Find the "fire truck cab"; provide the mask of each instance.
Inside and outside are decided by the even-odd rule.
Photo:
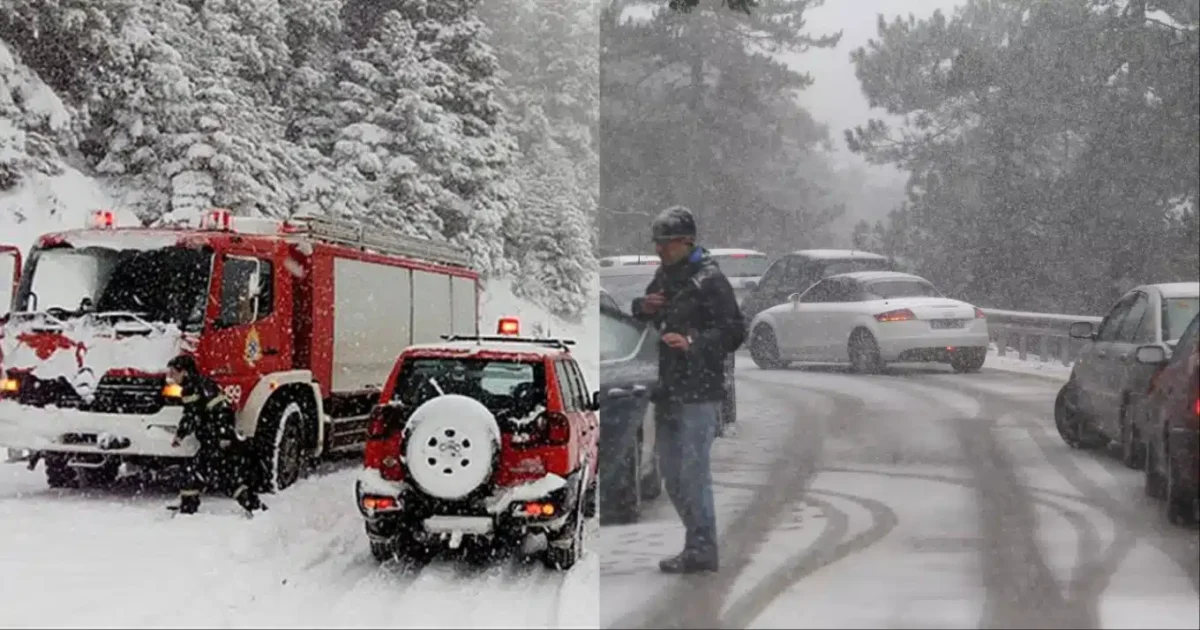
[[[0,445],[29,452],[31,468],[43,460],[49,485],[63,487],[111,482],[124,462],[154,469],[193,456],[198,446],[190,437],[177,449],[170,445],[181,415],[180,388],[165,382],[165,362],[180,352],[192,353],[205,374],[215,380],[238,409],[237,430],[253,440],[268,469],[269,489],[283,489],[297,480],[307,460],[336,451],[361,449],[368,419],[397,355],[409,345],[435,340],[444,334],[477,334],[479,275],[470,269],[467,254],[441,242],[368,232],[353,224],[322,218],[281,221],[232,216],[226,209],[209,211],[198,228],[118,228],[110,211],[95,212],[88,228],[44,235],[36,243],[23,267],[14,247],[0,248],[0,260],[10,257],[13,277],[11,309],[0,308]]]

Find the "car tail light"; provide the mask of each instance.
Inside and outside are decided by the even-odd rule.
[[[974,309],[976,319],[986,319],[986,315],[980,308],[976,307]]]
[[[910,309],[904,308],[906,309],[899,309],[886,312],[875,315],[876,320],[880,322],[894,322],[915,320],[916,318],[915,314]]]

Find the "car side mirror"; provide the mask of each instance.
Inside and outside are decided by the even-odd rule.
[[[1137,348],[1135,356],[1138,363],[1149,365],[1159,365],[1163,363],[1167,360],[1167,353],[1162,347],[1155,345],[1144,345]]]
[[[789,302],[794,303],[799,303],[801,295],[800,293],[792,293],[787,298]]]
[[[592,394],[590,403],[590,411],[598,411],[601,409],[600,392],[595,390]]]
[[[1069,328],[1069,335],[1071,338],[1078,339],[1093,340],[1095,336],[1094,328],[1092,322],[1073,322]]]

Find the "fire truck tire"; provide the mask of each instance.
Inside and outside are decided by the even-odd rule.
[[[120,473],[120,460],[116,458],[110,458],[105,460],[102,466],[95,468],[76,468],[69,466],[70,456],[59,454],[47,454],[44,459],[45,465],[45,472],[48,486],[52,488],[76,488],[85,487],[100,488],[108,486],[115,482]]]
[[[501,432],[493,414],[480,402],[465,396],[451,394],[436,397],[424,403],[414,411],[405,428],[405,452],[404,465],[409,476],[423,491],[436,498],[448,500],[462,499],[474,492],[490,480],[496,468],[500,449]]]
[[[304,411],[300,404],[287,395],[269,400],[261,416],[255,433],[258,451],[264,471],[263,491],[278,492],[294,484],[302,475],[305,462],[302,428],[304,424]]]

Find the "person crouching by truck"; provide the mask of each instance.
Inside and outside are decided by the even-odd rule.
[[[199,510],[202,492],[218,489],[230,495],[247,513],[266,508],[255,491],[258,467],[251,443],[243,438],[236,430],[236,415],[232,404],[213,381],[200,373],[194,357],[180,354],[168,363],[167,379],[182,387],[183,414],[172,443],[177,449],[188,436],[194,435],[199,443],[199,450],[190,462],[177,505],[168,506],[182,514],[194,514]]]

